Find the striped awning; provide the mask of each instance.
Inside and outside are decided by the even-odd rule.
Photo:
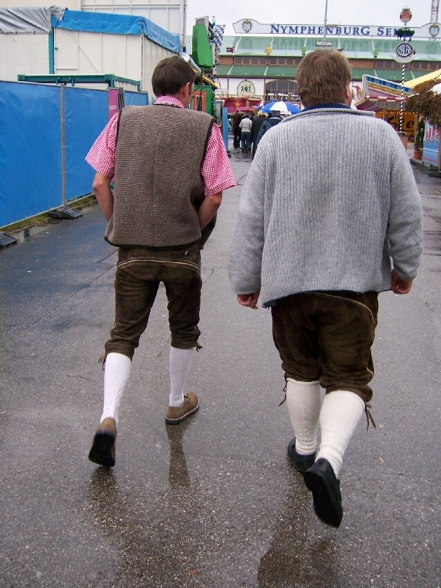
[[[404,85],[408,88],[412,89],[418,85],[427,82],[434,80],[436,80],[438,77],[441,83],[441,69],[439,69],[435,71],[424,75],[406,82],[405,83]]]

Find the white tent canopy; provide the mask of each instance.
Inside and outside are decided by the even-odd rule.
[[[56,18],[61,19],[64,11],[61,7],[53,6],[49,8],[41,7],[18,7],[0,8],[0,33],[12,34],[23,33],[49,33],[51,30],[51,19],[53,14]]]

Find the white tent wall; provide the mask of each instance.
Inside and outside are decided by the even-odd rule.
[[[55,73],[62,75],[87,74],[100,74],[111,73],[117,76],[141,81],[141,90],[148,92],[151,100],[152,96],[151,78],[154,68],[161,59],[174,55],[174,53],[154,43],[144,36],[92,33],[55,29]]]
[[[152,100],[151,76],[156,65],[161,59],[176,54],[179,50],[179,37],[169,32],[144,18],[132,15],[110,15],[96,12],[92,15],[83,11],[63,11],[54,6],[50,9],[38,7],[14,7],[4,8],[0,6],[0,79],[7,81],[16,81],[19,74],[30,75],[94,75],[111,74],[117,77],[140,81],[140,90],[148,92]],[[51,15],[57,19],[51,33]]]
[[[141,85],[141,89],[148,92],[150,101],[151,103],[154,96],[151,84],[151,79],[154,69],[159,61],[167,57],[173,56],[175,54],[168,50],[154,43],[145,37],[141,37],[143,45],[142,52],[142,69],[140,78],[142,83]]]
[[[0,8],[27,7],[33,7],[50,6],[52,3],[45,3],[40,0],[0,0]],[[65,0],[62,4],[62,8],[67,8],[73,10],[77,10],[77,0]]]
[[[141,90],[148,92],[151,100],[153,96],[151,84],[151,77],[156,64],[162,59],[175,54],[143,36],[93,33],[54,29],[54,58],[55,74],[64,75],[87,74],[112,74],[117,76],[141,81]],[[33,75],[38,74],[44,75],[49,73],[48,34],[0,34],[0,80],[16,81],[19,74]]]
[[[48,35],[44,34],[24,34],[0,34],[0,80],[9,81],[17,81],[17,74],[45,74],[49,73]]]
[[[60,29],[55,29],[55,74],[65,75],[84,74],[113,74],[117,76],[140,80],[141,72],[141,37],[133,35],[123,35],[83,32]]]

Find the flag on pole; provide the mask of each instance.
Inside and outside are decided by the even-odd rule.
[[[214,44],[219,50],[221,46],[223,41],[224,32],[226,25],[220,25],[209,23],[209,36],[210,42]]]
[[[209,23],[208,32],[209,40],[214,50],[213,54],[215,66],[218,62],[218,58],[223,40],[224,33],[225,29],[225,25],[218,25],[214,23]]]

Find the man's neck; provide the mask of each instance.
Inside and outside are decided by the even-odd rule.
[[[159,104],[169,104],[175,106],[184,108],[182,101],[179,97],[171,95],[164,95],[166,96],[161,96],[157,98],[156,103]]]
[[[329,102],[331,103],[318,104],[312,105],[303,109],[303,112],[306,111],[318,109],[329,108],[350,109],[350,108],[351,107],[344,103]]]

